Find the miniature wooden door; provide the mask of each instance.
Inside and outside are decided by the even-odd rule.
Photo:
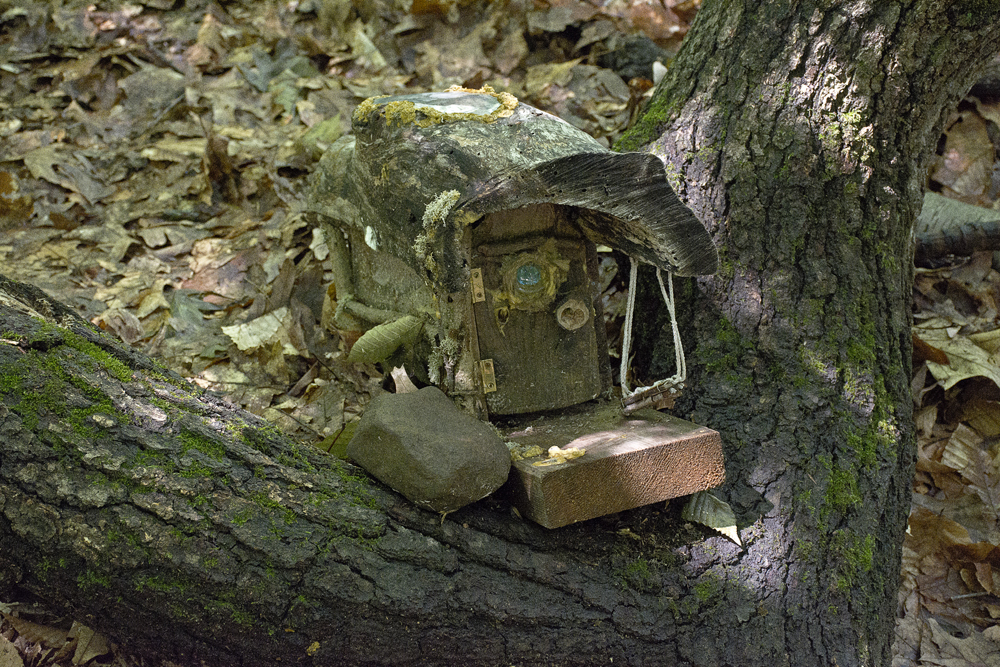
[[[594,399],[611,384],[603,319],[596,289],[596,251],[572,221],[573,208],[553,205],[536,205],[488,215],[474,226],[471,233],[473,307],[480,368],[484,380],[486,404],[490,414],[507,415],[556,409]]]

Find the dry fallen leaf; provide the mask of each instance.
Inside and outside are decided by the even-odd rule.
[[[64,645],[67,639],[68,631],[27,621],[23,619],[2,613],[3,618],[23,637],[30,642],[40,644],[47,648],[58,648]]]
[[[966,336],[959,335],[948,321],[941,318],[935,318],[915,325],[913,332],[914,336],[944,353],[949,360],[949,364],[941,364],[927,359],[927,367],[944,389],[948,389],[964,379],[981,376],[990,379],[1000,387],[1000,358],[994,356]]]
[[[69,633],[68,638],[75,638],[77,642],[72,661],[73,665],[85,665],[96,657],[107,654],[110,650],[109,644],[103,635],[78,622],[74,621]]]
[[[682,518],[709,527],[727,537],[741,547],[742,543],[737,529],[735,515],[728,503],[716,497],[708,491],[701,491],[692,495],[682,510]]]
[[[0,634],[0,667],[23,667],[24,663],[20,655],[14,645]]]
[[[958,113],[952,120],[945,132],[946,142],[944,153],[938,167],[933,171],[931,178],[947,187],[962,199],[972,203],[978,203],[980,198],[988,188],[994,159],[994,150],[988,134],[986,123],[977,112],[969,110]]]

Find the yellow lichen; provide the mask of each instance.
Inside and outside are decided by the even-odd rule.
[[[352,116],[353,122],[364,122],[368,121],[370,115],[377,110],[381,105],[377,104],[377,101],[391,96],[387,95],[381,95],[368,98],[359,104],[355,109]]]
[[[546,452],[542,448],[536,445],[527,446],[518,444],[508,440],[507,445],[510,452],[512,462],[525,459],[537,457],[542,455]]]
[[[586,452],[586,450],[570,447],[561,450],[558,446],[551,446],[548,451],[549,458],[532,464],[534,467],[540,467],[563,464],[572,459],[583,456]]]
[[[378,96],[366,99],[356,108],[353,116],[354,122],[367,122],[373,113],[383,107],[387,125],[414,125],[423,128],[442,123],[462,121],[474,121],[489,123],[512,115],[519,102],[515,96],[506,92],[497,93],[490,85],[485,85],[480,89],[470,89],[459,86],[452,86],[443,92],[462,92],[493,96],[498,102],[498,108],[488,114],[464,113],[444,113],[430,106],[418,106],[409,100],[397,100],[382,104],[377,103],[389,96]]]

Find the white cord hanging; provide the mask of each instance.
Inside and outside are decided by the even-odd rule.
[[[675,374],[668,378],[662,379],[647,387],[638,387],[634,390],[629,390],[627,377],[635,303],[638,263],[630,256],[630,266],[629,289],[627,298],[620,371],[620,376],[623,402],[632,397],[655,390],[665,393],[684,383],[686,379],[686,362],[679,330],[676,318],[674,293],[671,272],[667,272],[667,285],[665,286],[661,271],[657,267],[657,278],[662,296],[666,305],[670,318],[675,354]]]

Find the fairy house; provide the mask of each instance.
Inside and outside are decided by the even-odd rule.
[[[353,113],[353,135],[339,140],[325,153],[314,176],[309,206],[322,223],[334,263],[335,302],[334,325],[341,330],[362,332],[348,359],[404,368],[414,379],[440,386],[458,405],[484,418],[564,409],[603,395],[612,385],[598,288],[596,244],[604,244],[680,277],[714,273],[719,259],[709,234],[669,186],[662,161],[649,153],[614,153],[563,120],[486,87],[480,90],[453,89],[446,92],[369,98]],[[712,473],[692,484],[673,484],[670,494],[688,493],[721,482],[721,451],[716,443],[709,456]],[[545,525],[595,516],[621,500],[619,491],[611,491],[604,505],[560,518],[535,518]],[[669,496],[630,497],[631,506]]]
[[[324,156],[314,181],[313,208],[328,224],[328,240],[341,262],[337,278],[338,327],[374,331],[362,338],[355,358],[403,365],[415,378],[442,386],[454,398],[500,415],[555,409],[593,399],[610,386],[610,376],[596,283],[595,244],[605,244],[682,277],[715,272],[718,254],[703,226],[672,192],[659,158],[645,153],[614,153],[563,120],[487,88],[367,99],[353,114],[353,136],[341,140]]]

